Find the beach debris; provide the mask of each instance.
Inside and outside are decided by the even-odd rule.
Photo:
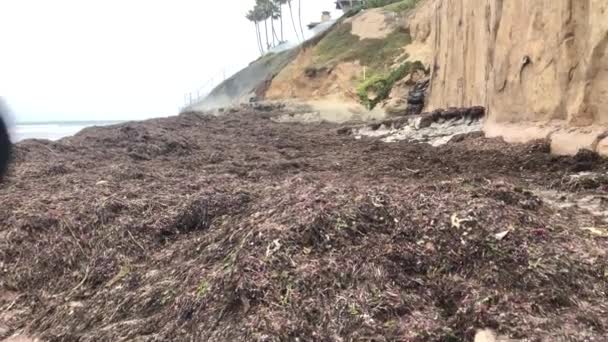
[[[451,215],[451,223],[452,227],[457,228],[461,228],[464,224],[468,223],[472,223],[476,220],[472,217],[468,216],[461,218],[460,218],[458,213],[455,213]]]
[[[0,341],[28,326],[27,333],[45,340],[115,341],[148,339],[188,341],[303,340],[473,341],[477,328],[492,328],[497,335],[515,336],[527,341],[560,341],[566,331],[573,341],[604,340],[607,318],[605,240],[577,227],[604,227],[596,217],[579,205],[566,208],[531,204],[526,189],[549,189],[574,162],[573,157],[552,157],[541,143],[512,144],[478,135],[460,136],[457,143],[436,146],[399,140],[387,145],[380,135],[359,140],[335,132],[344,125],[329,123],[289,124],[272,121],[273,115],[287,115],[280,109],[257,112],[250,107],[220,116],[190,113],[172,117],[88,129],[57,142],[25,141],[15,144],[16,160],[0,192],[0,310],[12,317],[1,332]],[[608,161],[592,160],[593,172],[608,169]],[[2,300],[1,290],[19,291],[19,298]],[[55,165],[65,165],[63,172],[48,172]],[[568,196],[582,196],[563,187]],[[598,195],[599,190],[592,189],[584,195]],[[103,179],[109,186],[96,186]]]
[[[510,339],[506,336],[498,335],[494,330],[490,329],[485,329],[483,330],[478,330],[474,338],[474,342],[517,342],[517,340]]]
[[[503,240],[511,231],[511,229],[495,234],[495,239],[499,241]]]
[[[281,243],[280,245],[279,239],[274,239],[271,244],[269,244],[266,250],[266,257],[270,257],[271,256],[281,248]]]
[[[608,229],[603,228],[591,227],[583,227],[580,229],[587,231],[593,235],[600,237],[607,238],[608,238]]]

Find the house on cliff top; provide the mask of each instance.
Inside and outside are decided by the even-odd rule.
[[[334,3],[336,3],[336,9],[342,10],[343,12],[347,12],[353,8],[359,6],[363,5],[364,1],[365,0],[338,0]]]

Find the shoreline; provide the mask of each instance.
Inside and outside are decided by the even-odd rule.
[[[11,140],[15,143],[29,139],[47,139],[53,141],[66,137],[72,136],[87,127],[96,127],[113,125],[127,122],[125,121],[115,121],[67,121],[45,122],[36,122],[16,123],[11,129]]]

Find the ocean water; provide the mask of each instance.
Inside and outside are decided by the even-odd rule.
[[[27,139],[40,139],[57,140],[75,134],[86,127],[97,126],[104,126],[119,123],[121,121],[71,121],[67,122],[40,122],[18,123],[11,130],[11,140],[14,142],[18,142]]]

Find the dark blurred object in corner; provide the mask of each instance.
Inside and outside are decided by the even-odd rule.
[[[8,114],[6,110],[3,102],[0,97],[0,182],[7,171],[10,159],[11,153],[11,142],[8,130],[7,120]]]

